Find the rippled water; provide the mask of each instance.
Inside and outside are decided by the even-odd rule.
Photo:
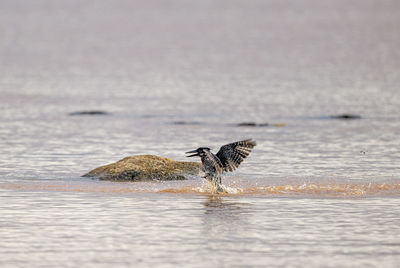
[[[130,267],[134,266],[235,267],[397,267],[400,262],[400,118],[399,114],[400,100],[400,5],[395,1],[360,0],[356,1],[203,1],[196,3],[181,1],[40,1],[7,1],[0,2],[0,94],[0,267]],[[217,196],[210,194],[208,183],[200,178],[174,182],[108,182],[79,177],[94,168],[135,154],[154,154],[185,161],[184,152],[207,145],[216,151],[222,144],[252,137],[259,144],[236,172],[227,174],[222,180],[231,193]],[[104,110],[108,115],[69,116],[75,111]],[[329,118],[343,113],[361,115],[361,119],[341,120]],[[270,125],[262,127],[236,126],[248,122]]]

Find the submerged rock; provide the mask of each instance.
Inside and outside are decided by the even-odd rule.
[[[286,126],[286,123],[272,123],[274,124],[267,123],[263,123],[247,122],[244,122],[236,124],[236,126],[241,127],[265,127],[269,126],[278,127],[282,127]]]
[[[128,181],[164,180],[184,180],[191,176],[199,176],[203,171],[201,163],[197,162],[184,162],[178,161],[168,158],[151,155],[139,155],[137,156],[133,156],[127,157],[115,163],[99,167],[82,176],[85,177],[96,177],[105,180]]]
[[[333,119],[340,119],[344,120],[353,119],[361,119],[361,116],[356,114],[342,114],[338,115],[331,115],[330,118]]]
[[[109,115],[109,113],[104,111],[96,110],[89,110],[87,111],[80,111],[69,113],[70,116],[89,115]]]
[[[173,122],[172,123],[172,124],[177,125],[199,125],[202,123],[195,121],[175,121]]]
[[[238,123],[237,126],[242,127],[260,127],[267,126],[270,124],[266,123],[258,124],[254,122],[241,122],[243,123]]]

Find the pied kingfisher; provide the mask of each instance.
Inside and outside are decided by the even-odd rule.
[[[195,150],[187,152],[185,153],[195,153],[186,157],[200,156],[205,172],[205,178],[211,182],[214,188],[217,193],[225,193],[226,191],[221,182],[221,175],[224,171],[229,172],[234,171],[240,164],[249,154],[254,147],[256,146],[256,142],[250,139],[240,141],[228,144],[221,147],[217,154],[213,154],[208,147],[201,147]]]

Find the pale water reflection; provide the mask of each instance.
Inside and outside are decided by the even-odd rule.
[[[271,266],[278,267],[297,266],[300,262],[317,267],[325,266],[334,267],[344,263],[353,266],[395,267],[399,260],[400,216],[396,208],[400,205],[398,198],[372,198],[351,200],[318,198],[284,198],[195,196],[184,194],[114,194],[1,190],[0,195],[2,217],[0,221],[1,248],[1,267],[32,266],[48,266],[69,267],[74,266],[125,267],[143,264],[167,266],[182,265],[189,267],[220,266]]]

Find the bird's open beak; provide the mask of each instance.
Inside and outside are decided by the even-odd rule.
[[[187,157],[190,157],[199,156],[198,152],[196,151],[198,150],[192,150],[194,151],[190,151],[186,152],[186,154],[193,153],[195,153],[191,155],[187,155]]]

